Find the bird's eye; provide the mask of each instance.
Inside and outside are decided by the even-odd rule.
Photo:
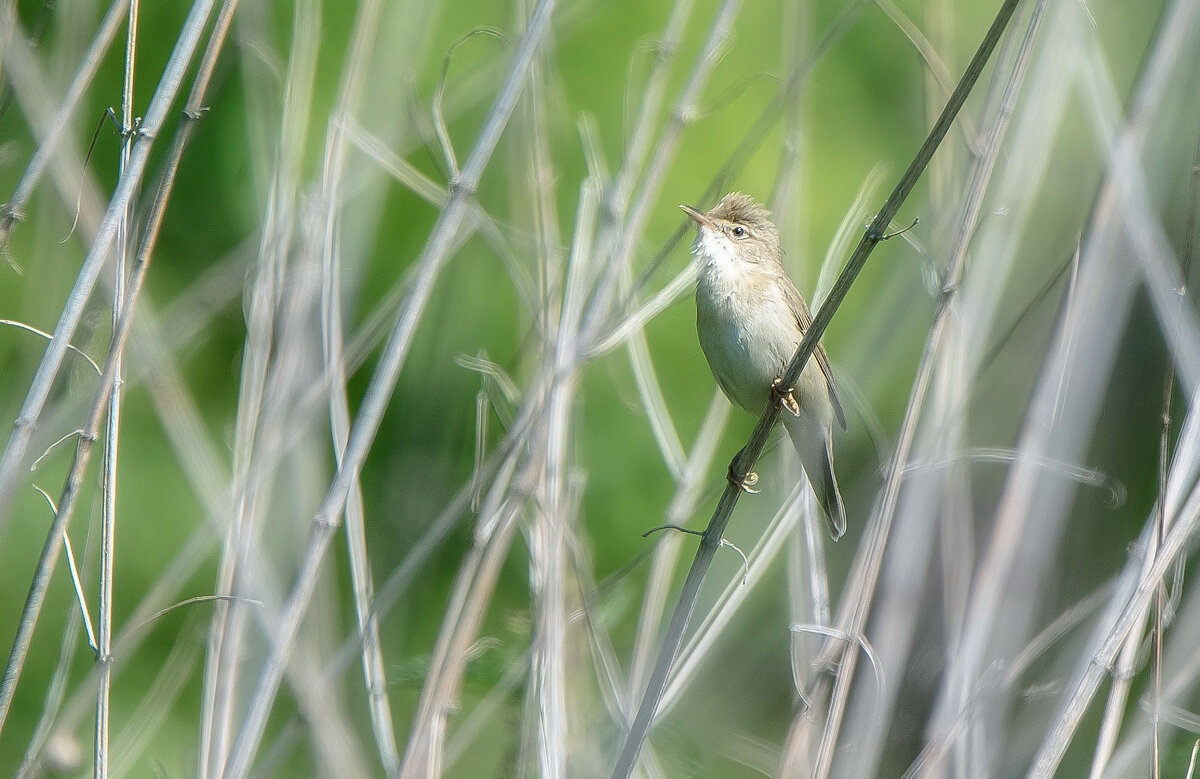
[[[732,233],[735,237],[741,238],[746,236],[747,232],[745,228],[741,225],[733,226]]]

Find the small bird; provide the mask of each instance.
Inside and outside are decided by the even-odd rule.
[[[680,206],[699,226],[692,252],[700,259],[696,294],[698,339],[717,383],[731,401],[757,416],[776,398],[790,414],[781,416],[836,541],[846,529],[845,511],[833,469],[832,426],[835,417],[843,430],[846,421],[835,391],[832,371],[824,345],[818,344],[794,388],[780,387],[780,379],[813,318],[807,304],[784,270],[779,234],[766,208],[747,195],[735,192],[726,195],[711,211],[703,212],[686,204]],[[730,480],[745,490],[752,482],[748,477],[740,480],[731,470]]]

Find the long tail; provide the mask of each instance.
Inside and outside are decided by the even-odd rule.
[[[788,432],[797,451],[806,474],[826,518],[832,538],[837,541],[846,531],[846,515],[833,467],[832,442],[832,429],[802,418],[790,419],[784,420]]]

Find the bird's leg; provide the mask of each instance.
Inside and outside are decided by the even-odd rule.
[[[796,417],[800,417],[800,409],[794,393],[794,388],[783,388],[781,378],[776,378],[773,382],[771,388],[772,395],[782,408]]]
[[[757,494],[759,490],[751,488],[757,483],[758,477],[756,473],[751,471],[744,474],[739,473],[738,463],[744,449],[742,449],[735,456],[730,463],[727,474],[727,479],[730,484],[747,493],[752,494]]]

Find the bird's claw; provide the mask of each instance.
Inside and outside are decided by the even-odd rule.
[[[735,465],[731,463],[727,474],[727,478],[729,482],[740,490],[749,494],[758,494],[759,490],[752,488],[758,481],[758,475],[752,471],[742,475],[738,474],[736,470]]]
[[[782,388],[782,379],[776,378],[772,384],[771,390],[772,394],[783,409],[787,411],[796,417],[800,417],[800,409],[797,401],[795,397],[794,388]]]

